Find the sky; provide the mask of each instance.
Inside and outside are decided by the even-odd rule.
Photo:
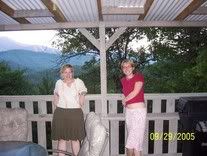
[[[131,47],[135,52],[140,51],[138,50],[142,47],[148,49],[146,48],[150,45],[150,41],[149,43],[146,37],[142,38],[144,39],[138,40],[133,40],[130,44],[129,42],[129,46],[131,46]]]
[[[56,34],[59,32],[56,30],[36,30],[32,31],[8,31],[0,32],[0,38],[3,37],[7,37],[17,42],[30,45],[39,45],[48,47],[52,48],[56,48],[53,46],[52,45],[52,41],[53,41],[58,38],[57,37]],[[147,38],[145,38],[136,42],[138,41],[132,41],[130,44],[130,45],[134,51],[137,51],[141,46],[146,47],[149,45],[149,42],[147,42]]]
[[[17,42],[30,45],[40,45],[55,48],[52,45],[52,40],[53,42],[56,36],[57,32],[56,30],[35,30],[33,31],[8,31],[0,32],[0,37],[7,37]]]

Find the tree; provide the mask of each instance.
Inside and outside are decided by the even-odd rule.
[[[39,85],[38,86],[38,94],[43,95],[52,95],[53,93],[55,83],[54,80],[53,80],[47,76],[44,76],[41,81]]]
[[[120,63],[124,58],[130,58],[134,60],[136,64],[136,68],[142,71],[145,75],[146,85],[145,90],[148,92],[190,92],[197,91],[201,91],[205,79],[203,79],[195,84],[196,77],[194,77],[189,73],[193,73],[198,76],[198,71],[202,74],[206,69],[205,63],[198,63],[201,49],[206,47],[207,43],[207,28],[156,28],[127,28],[125,32],[119,37],[107,51],[107,68],[108,90],[109,93],[115,93],[120,92],[120,85],[119,80],[121,76]],[[64,59],[73,57],[80,54],[84,55],[88,53],[93,53],[95,57],[99,56],[99,51],[77,30],[68,30],[64,29],[60,31],[59,36],[63,38],[63,42],[56,42],[56,46],[62,47]],[[148,48],[142,47],[136,50],[131,49],[130,42],[141,39],[146,36],[151,44]],[[116,30],[116,28],[106,28],[106,38],[109,38]],[[98,38],[98,29],[87,29],[97,38]],[[100,62],[97,58],[96,62]]]
[[[143,31],[142,29],[134,28],[128,28],[125,32],[125,33],[120,36],[107,51],[106,56],[107,54],[107,71],[108,86],[108,92],[115,93],[120,92],[120,85],[119,81],[121,73],[120,68],[120,62],[124,59],[129,57],[134,59],[133,60],[137,63],[137,67],[142,66],[149,63],[148,62],[152,59],[147,57],[150,55],[146,53],[145,54],[144,49],[139,50],[136,52],[133,51],[132,48],[129,43],[133,40],[138,40],[143,38]],[[72,57],[79,55],[93,54],[95,58],[99,58],[99,52],[97,48],[93,45],[76,29],[62,29],[60,30],[59,31],[59,37],[62,39],[53,43],[53,44],[61,49],[62,49],[62,58],[61,63],[66,61]],[[106,38],[110,38],[116,30],[118,28],[107,28],[106,31]],[[87,29],[96,37],[94,38],[98,38],[98,29]],[[93,59],[92,62],[87,65],[92,64],[94,64]],[[96,59],[97,62],[99,62],[99,59]]]
[[[96,61],[96,60],[95,56],[91,61],[85,63],[82,68],[83,72],[79,75],[82,80],[83,80],[86,85],[89,94],[93,94],[100,93],[100,63]]]
[[[152,43],[152,48],[154,52],[155,63],[154,63],[144,69],[148,80],[147,87],[147,92],[155,91],[156,92],[197,92],[206,91],[205,82],[207,80],[197,74],[199,70],[202,65],[202,70],[207,70],[204,62],[206,62],[205,52],[201,49],[206,49],[207,43],[207,29],[205,28],[157,28],[150,32],[150,31],[146,33],[148,37]]]
[[[202,48],[199,52],[199,54],[196,61],[197,61],[197,64],[194,68],[194,70],[196,70],[197,75],[203,78],[207,79],[207,47]]]
[[[33,90],[32,86],[29,82],[25,77],[24,72],[23,70],[11,70],[11,69],[5,62],[1,62],[0,65],[0,95],[23,95],[32,94]]]

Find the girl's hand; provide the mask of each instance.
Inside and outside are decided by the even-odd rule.
[[[122,104],[125,108],[126,102],[125,97],[122,101]]]

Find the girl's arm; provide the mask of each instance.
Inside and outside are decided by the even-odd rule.
[[[143,82],[139,81],[137,82],[136,82],[133,90],[129,95],[124,98],[124,102],[128,101],[135,97],[140,91],[143,85]]]

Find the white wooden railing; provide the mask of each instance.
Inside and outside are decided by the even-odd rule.
[[[178,151],[182,151],[179,148],[179,144],[176,139],[173,139],[165,141],[162,139],[153,140],[153,133],[156,132],[160,134],[167,132],[175,134],[178,132],[178,122],[179,118],[178,114],[175,109],[177,101],[180,97],[191,96],[207,96],[207,93],[179,93],[177,94],[145,94],[145,101],[148,112],[146,130],[144,144],[144,154],[147,155],[157,156],[164,155],[169,156],[173,156],[183,155]],[[53,141],[50,139],[52,115],[54,111],[52,104],[52,95],[41,95],[37,96],[31,95],[33,96],[0,96],[0,107],[5,107],[12,108],[21,107],[26,108],[29,113],[28,121],[29,129],[28,141],[32,141],[37,143],[43,146],[48,149],[56,148],[57,142]],[[109,130],[110,135],[108,144],[105,150],[105,156],[118,156],[124,155],[125,151],[124,147],[126,136],[124,112],[121,102],[121,94],[107,94],[107,102],[102,107],[101,100],[101,95],[87,95],[84,107],[84,115],[91,111],[94,111],[101,116],[102,120],[104,124]],[[102,114],[102,108],[107,108],[107,114]]]

